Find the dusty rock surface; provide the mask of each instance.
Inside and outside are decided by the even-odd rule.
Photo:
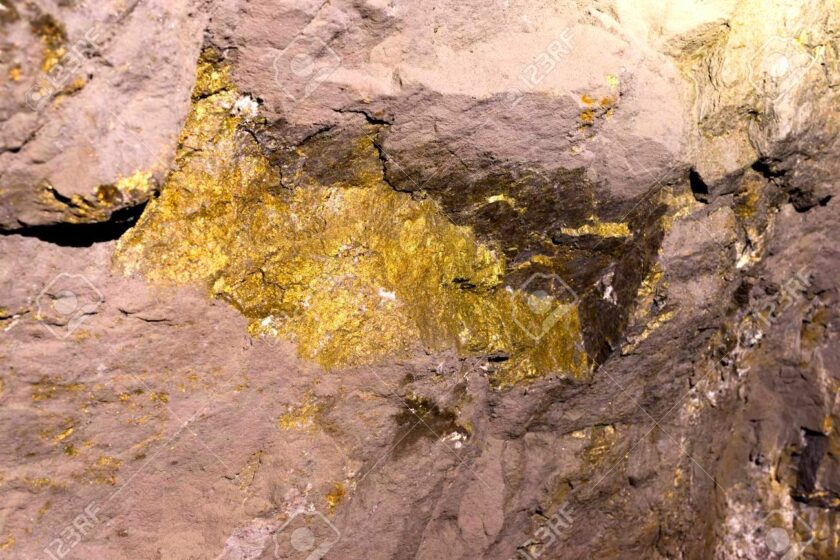
[[[837,1],[756,0],[413,2],[400,0],[112,2],[0,0],[0,558],[226,559],[311,558],[837,558],[840,553],[840,270],[838,190],[840,139]],[[582,347],[591,360],[588,376],[553,370],[501,385],[498,376],[520,348],[435,348],[422,343],[367,363],[324,368],[288,337],[257,334],[234,300],[208,282],[160,282],[118,266],[119,244],[144,231],[175,188],[190,190],[191,182],[176,180],[187,165],[233,171],[256,150],[279,179],[264,188],[272,198],[312,188],[355,189],[360,175],[388,185],[410,204],[429,203],[503,259],[495,290],[523,290],[533,274],[558,275],[575,294]],[[221,156],[220,142],[194,143],[203,108],[220,86],[195,81],[198,64],[228,69],[237,94],[225,140],[241,151]],[[190,222],[214,231],[211,194],[197,190],[157,227],[177,238]],[[323,335],[351,342],[380,323],[362,312],[359,330],[337,328]],[[240,266],[273,287],[267,266],[254,266],[245,250]],[[166,263],[168,247],[157,237],[143,257]],[[348,147],[362,138],[376,148],[373,164]],[[195,262],[218,247],[209,235],[195,249]],[[224,204],[257,205],[245,189]],[[245,218],[230,231],[260,232]],[[310,215],[329,223],[326,202]],[[458,278],[459,289],[474,290],[469,278]],[[257,297],[251,308],[274,308]]]

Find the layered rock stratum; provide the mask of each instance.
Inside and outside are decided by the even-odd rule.
[[[840,556],[840,336],[837,186],[840,140],[837,0],[589,0],[527,1],[279,0],[0,0],[0,470],[0,559],[489,558],[826,559]]]

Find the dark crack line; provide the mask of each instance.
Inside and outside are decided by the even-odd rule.
[[[332,109],[336,112],[342,114],[357,114],[362,115],[369,124],[384,126],[390,126],[394,124],[392,121],[382,118],[376,117],[369,112],[363,109],[351,109]]]

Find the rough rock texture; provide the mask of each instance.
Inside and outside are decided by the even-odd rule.
[[[839,2],[769,0],[355,1],[57,2],[0,0],[0,416],[0,558],[248,559],[287,558],[837,558],[840,554],[840,267],[838,193],[840,138]],[[575,312],[554,317],[533,343],[520,333],[546,312],[533,302]],[[583,373],[563,358],[572,346],[588,357]],[[525,326],[503,314],[530,305]],[[562,279],[562,290],[534,283],[533,278]]]
[[[189,94],[206,18],[198,9],[198,2],[71,2],[5,2],[1,13],[0,62],[3,67],[3,93],[0,110],[3,125],[0,141],[1,227],[10,230],[61,222],[107,221],[113,211],[145,201],[157,181],[163,178],[174,153],[177,137],[189,107]]]

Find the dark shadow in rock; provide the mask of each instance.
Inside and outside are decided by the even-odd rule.
[[[394,417],[399,428],[395,437],[394,457],[402,457],[415,444],[425,437],[431,440],[435,440],[455,432],[467,436],[467,431],[457,423],[457,415],[454,411],[440,408],[435,402],[423,397],[410,397],[405,399],[402,410]]]
[[[147,203],[143,203],[136,206],[115,210],[107,221],[91,223],[58,223],[46,225],[28,226],[19,229],[9,230],[0,230],[0,235],[20,235],[26,237],[34,237],[42,241],[65,247],[89,247],[96,243],[107,242],[117,240],[130,228],[134,225],[141,215]]]
[[[689,181],[690,187],[695,199],[700,202],[705,203],[709,203],[709,188],[700,175],[694,168],[689,170]]]
[[[805,447],[799,459],[798,468],[797,484],[795,490],[795,494],[802,496],[812,493],[816,487],[817,473],[828,446],[828,437],[824,434],[803,428],[805,443]]]

